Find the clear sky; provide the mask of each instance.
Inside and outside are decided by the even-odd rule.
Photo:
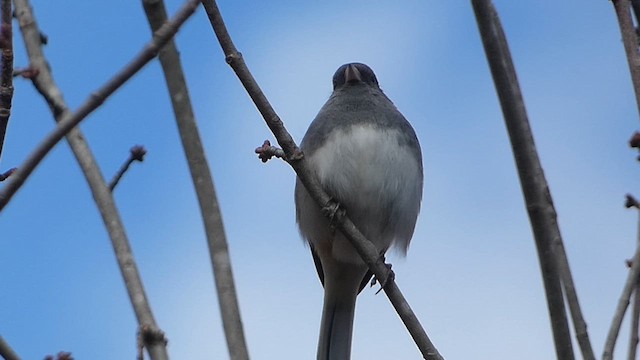
[[[358,60],[374,68],[382,88],[415,127],[423,149],[425,176],[423,207],[407,259],[391,255],[398,283],[440,352],[448,359],[552,359],[554,352],[538,261],[502,117],[469,1],[310,1],[243,1],[219,3],[235,43],[294,138],[298,140],[331,92],[331,76],[341,64]],[[559,221],[594,348],[599,356],[627,271],[624,262],[635,250],[638,215],[623,207],[625,192],[638,194],[638,164],[626,141],[638,127],[638,115],[615,15],[610,1],[500,1],[495,1],[509,40],[539,152],[559,216]],[[261,163],[252,151],[266,139],[274,139],[225,60],[202,8],[176,37],[192,99],[222,207],[249,349],[252,359],[314,359],[323,293],[309,252],[296,230],[293,202],[294,173],[282,160]],[[77,359],[132,359],[135,355],[136,324],[106,232],[84,179],[66,143],[58,145],[0,215],[0,333],[24,359],[39,359],[62,350],[72,352]],[[136,143],[149,149],[145,162],[134,164],[114,193],[158,322],[169,338],[169,351],[174,359],[226,359],[227,355],[201,220],[159,65],[152,62],[81,125],[106,177],[110,178]],[[36,18],[49,39],[45,52],[67,101],[73,109],[120,68],[149,40],[150,33],[140,1],[64,1],[32,0]],[[421,356],[384,295],[368,289],[359,296],[353,345],[353,359],[417,359]],[[19,165],[54,124],[47,106],[28,81],[16,79],[13,109],[0,170]],[[16,26],[15,67],[28,64]],[[626,354],[629,324],[625,323],[617,354]],[[171,0],[166,3],[172,14],[183,2]]]

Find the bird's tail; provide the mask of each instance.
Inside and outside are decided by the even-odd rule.
[[[366,270],[362,271],[359,269],[350,269],[350,271],[340,273],[341,276],[335,277],[325,274],[325,280],[324,284],[325,288],[324,301],[318,346],[317,355],[317,360],[349,360],[351,352],[352,334],[355,311],[356,298],[360,290],[360,285],[363,276]]]

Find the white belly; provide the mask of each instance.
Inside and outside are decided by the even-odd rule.
[[[407,145],[403,145],[397,129],[383,129],[369,125],[355,125],[347,131],[336,131],[309,158],[309,163],[315,170],[320,182],[329,194],[339,202],[362,233],[384,253],[395,239],[401,249],[405,250],[412,234],[419,208],[422,190],[421,164]],[[322,237],[306,233],[305,237],[317,247],[324,247],[318,242],[331,241],[331,252],[334,258],[349,262],[358,261],[359,257],[348,241],[339,234],[333,234],[327,239],[328,232],[322,232]],[[303,226],[304,219],[300,219]],[[316,228],[315,235],[319,235]]]

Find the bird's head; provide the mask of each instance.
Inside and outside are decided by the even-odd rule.
[[[342,87],[349,86],[366,85],[379,88],[377,79],[372,69],[365,64],[359,63],[351,63],[340,66],[333,77],[333,89],[335,90]]]

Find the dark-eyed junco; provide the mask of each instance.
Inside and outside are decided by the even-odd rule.
[[[311,124],[301,144],[308,165],[314,172],[326,192],[338,202],[365,237],[374,244],[382,255],[392,244],[405,254],[414,230],[421,203],[423,180],[423,171],[421,151],[415,132],[409,123],[382,91],[371,68],[361,63],[350,63],[340,67],[333,77],[333,93]],[[340,231],[334,229],[298,179],[295,190],[296,215],[301,234],[310,245],[318,273],[324,288],[324,302],[317,354],[317,360],[346,360],[350,358],[352,333],[356,297],[372,276],[360,256]]]

